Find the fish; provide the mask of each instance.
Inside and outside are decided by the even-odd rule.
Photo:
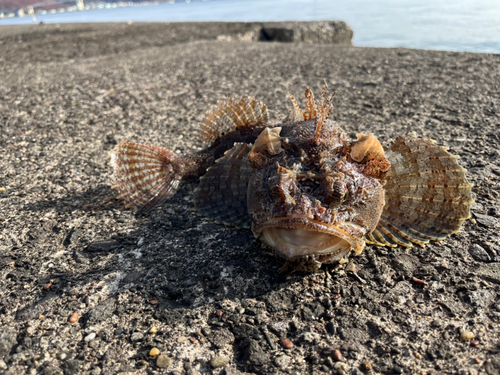
[[[367,244],[390,247],[424,246],[431,241],[439,241],[460,231],[463,222],[470,218],[470,207],[473,203],[471,188],[466,176],[466,170],[458,164],[459,156],[450,154],[447,148],[436,144],[435,140],[420,138],[413,132],[382,143],[372,134],[357,134],[353,140],[329,117],[333,109],[332,100],[335,94],[329,95],[325,83],[320,100],[316,100],[311,90],[305,89],[305,108],[301,109],[294,97],[289,94],[292,106],[285,120],[271,122],[266,105],[252,97],[238,97],[222,100],[206,113],[198,136],[209,145],[204,150],[186,155],[180,155],[160,147],[128,142],[120,142],[111,153],[115,189],[128,207],[135,208],[138,215],[145,214],[159,206],[174,195],[183,181],[199,177],[199,185],[194,192],[194,206],[201,215],[215,222],[251,230],[272,253],[285,261],[281,271],[316,271],[324,264],[338,263],[352,252],[359,255]]]

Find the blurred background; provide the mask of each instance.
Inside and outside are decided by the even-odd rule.
[[[347,1],[327,0],[184,0],[144,1],[88,0],[0,0],[0,26],[16,24],[90,22],[172,22],[195,21],[276,21],[343,20],[354,30],[353,44],[357,46],[390,47],[401,47],[455,51],[500,53],[500,0],[352,0]]]

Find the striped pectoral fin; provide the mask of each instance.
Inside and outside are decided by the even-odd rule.
[[[248,213],[247,204],[247,196],[248,184],[251,173],[251,168],[247,156],[251,148],[248,144],[236,143],[234,147],[227,151],[223,157],[219,159],[215,163],[200,180],[200,184],[195,193],[195,205],[200,214],[216,222],[241,228],[249,228],[251,223],[251,219]]]
[[[207,112],[200,129],[200,139],[204,141],[212,143],[226,134],[233,131],[244,128],[248,128],[260,125],[264,125],[268,123],[269,117],[267,106],[253,98],[240,97],[236,99],[231,98],[224,101],[219,101],[217,105]]]
[[[120,193],[119,198],[123,198],[129,207],[135,207],[137,210],[137,214],[148,212],[163,203],[176,192],[182,177],[179,173],[176,167],[181,158],[172,152],[158,147],[141,144],[122,142],[115,147],[111,154],[111,163],[113,167],[115,184],[113,188],[117,189]]]
[[[446,148],[435,145],[433,141],[415,138],[414,136],[397,137],[397,139],[385,145],[386,155],[391,164],[391,169],[386,177],[385,194],[386,203],[379,224],[373,234],[381,233],[388,242],[404,246],[409,246],[413,243],[423,246],[430,241],[436,241],[443,240],[448,235],[459,231],[462,223],[470,217],[470,207],[473,202],[471,194],[471,185],[467,180],[464,169],[457,162],[458,157],[448,153]]]

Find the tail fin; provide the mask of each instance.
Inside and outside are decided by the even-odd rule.
[[[141,144],[122,142],[115,147],[111,154],[111,162],[114,172],[115,185],[112,187],[117,189],[120,193],[119,198],[123,198],[126,202],[127,206],[137,208],[136,214],[148,212],[163,203],[176,192],[182,177],[178,167],[179,162],[181,158],[171,151],[157,147]]]

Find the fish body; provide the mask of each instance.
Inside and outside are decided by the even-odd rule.
[[[207,113],[200,130],[200,138],[211,145],[200,152],[182,157],[160,147],[122,142],[111,152],[116,186],[129,206],[135,207],[140,214],[160,205],[175,193],[182,180],[201,176],[194,200],[197,211],[211,220],[241,228],[247,228],[279,257],[286,261],[284,269],[315,271],[324,263],[335,263],[352,251],[360,255],[366,243],[389,247],[423,245],[432,240],[442,240],[448,235],[460,231],[461,223],[470,217],[471,186],[457,161],[458,157],[448,153],[446,148],[435,145],[434,141],[418,138],[412,133],[382,144],[372,135],[357,134],[357,140],[350,140],[335,122],[329,119],[332,96],[327,97],[325,85],[320,101],[316,102],[312,93],[306,89],[306,108],[301,110],[293,97],[290,115],[283,122],[270,123],[266,105],[251,98],[229,99],[221,102]]]

